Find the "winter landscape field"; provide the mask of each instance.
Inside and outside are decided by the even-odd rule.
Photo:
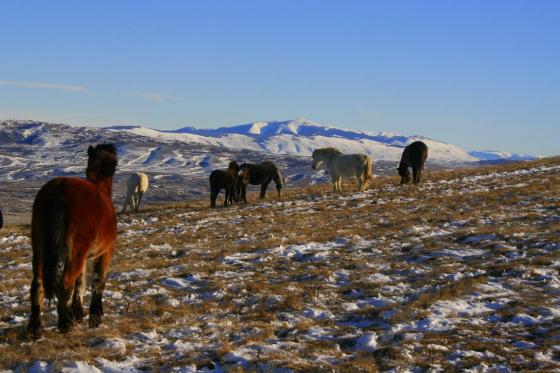
[[[45,1],[3,1],[0,10],[0,256],[0,373],[386,372],[391,373],[469,372],[473,373],[560,372],[560,42],[560,1],[478,0],[371,1],[279,0],[151,1],[147,0]]]
[[[30,224],[11,224],[0,232],[0,369],[31,372],[62,371],[74,372],[201,371],[421,371],[425,369],[473,371],[560,371],[560,157],[482,167],[441,170],[427,168],[424,184],[399,188],[396,173],[378,176],[368,190],[358,194],[352,184],[344,184],[345,193],[333,195],[330,185],[321,183],[289,187],[281,201],[271,192],[263,202],[257,199],[256,188],[251,190],[249,204],[210,210],[206,195],[171,203],[152,201],[139,213],[119,215],[117,245],[105,292],[105,319],[100,329],[89,329],[86,322],[66,335],[56,331],[56,306],[47,307],[44,337],[33,342],[24,333],[29,313],[29,288],[31,276]]]

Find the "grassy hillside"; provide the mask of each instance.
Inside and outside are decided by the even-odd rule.
[[[359,194],[347,183],[345,194],[332,194],[328,185],[289,189],[278,202],[272,189],[264,202],[256,201],[256,187],[248,205],[211,209],[205,200],[152,207],[137,214],[119,215],[118,244],[104,295],[106,315],[102,327],[93,331],[84,324],[64,336],[56,330],[56,306],[47,307],[45,337],[33,343],[23,335],[28,316],[31,255],[28,226],[12,226],[0,232],[0,368],[94,366],[104,369],[143,369],[192,371],[196,369],[267,370],[274,368],[374,371],[394,368],[433,367],[457,369],[488,367],[543,371],[560,368],[560,157],[472,169],[431,172],[422,186],[397,187],[397,177],[378,177],[368,191]]]

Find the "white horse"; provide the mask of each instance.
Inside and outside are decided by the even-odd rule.
[[[372,160],[368,155],[362,154],[342,154],[337,148],[322,148],[314,151],[312,155],[313,161],[312,168],[316,169],[324,163],[332,179],[334,192],[341,192],[341,178],[356,178],[358,182],[359,190],[364,191],[367,187],[369,181],[372,176]]]
[[[143,195],[146,191],[148,187],[148,177],[145,173],[141,172],[136,172],[131,174],[127,181],[127,191],[124,205],[122,211],[124,213],[128,204],[130,203],[131,211],[138,212],[139,208]]]

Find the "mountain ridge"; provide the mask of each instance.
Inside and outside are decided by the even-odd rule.
[[[261,162],[268,159],[278,164],[289,182],[306,183],[326,182],[329,175],[323,170],[311,171],[309,158],[315,148],[335,147],[346,153],[367,153],[373,158],[375,175],[393,175],[405,144],[421,139],[429,146],[428,168],[454,167],[460,165],[476,165],[482,162],[500,162],[504,160],[484,160],[473,156],[457,146],[419,136],[405,136],[386,132],[370,133],[326,127],[306,120],[259,122],[215,129],[197,129],[191,126],[169,132],[136,125],[104,127],[71,126],[66,124],[32,121],[0,120],[0,181],[43,180],[56,176],[76,176],[83,175],[84,166],[87,162],[87,146],[102,142],[111,142],[117,146],[119,159],[119,178],[126,177],[128,172],[143,170],[169,187],[170,195],[175,195],[178,186],[189,185],[180,195],[195,195],[204,191],[207,186],[207,177],[213,169],[225,168],[232,159],[242,162]],[[485,156],[504,156],[511,153],[495,152]]]
[[[223,126],[216,128],[204,129],[188,126],[172,130],[160,130],[138,125],[117,125],[105,127],[76,127],[61,123],[52,123],[27,120],[10,120],[0,121],[3,126],[9,125],[19,127],[8,134],[0,129],[0,141],[8,139],[17,142],[42,145],[55,145],[59,143],[56,138],[45,135],[52,126],[59,126],[70,131],[77,128],[94,137],[103,137],[103,133],[117,132],[126,133],[133,136],[141,136],[160,141],[176,141],[231,149],[235,150],[244,149],[280,155],[309,156],[315,148],[331,146],[340,148],[344,153],[361,152],[370,154],[375,159],[398,160],[404,147],[413,141],[421,140],[427,143],[430,149],[430,161],[444,163],[465,163],[485,161],[528,160],[538,158],[530,155],[491,150],[476,150],[466,151],[455,145],[418,135],[408,136],[385,131],[378,132],[346,129],[322,125],[304,117],[290,120],[259,121],[231,126]]]

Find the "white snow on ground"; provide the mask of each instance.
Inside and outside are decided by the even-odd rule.
[[[444,355],[445,369],[464,368],[462,364],[474,359],[473,371],[498,369],[513,370],[514,365],[505,361],[510,354],[517,354],[529,364],[535,362],[559,369],[558,350],[550,338],[560,339],[557,326],[560,316],[558,258],[541,265],[530,260],[559,251],[559,243],[536,233],[557,228],[558,199],[530,204],[521,199],[493,214],[440,215],[427,221],[417,220],[392,232],[380,233],[398,223],[393,215],[371,214],[361,222],[362,235],[333,231],[327,240],[296,240],[287,229],[277,243],[267,246],[261,242],[274,235],[275,220],[297,216],[303,225],[320,211],[342,211],[371,205],[372,200],[408,215],[414,208],[427,208],[422,196],[450,190],[446,181],[430,181],[404,197],[394,186],[385,186],[362,193],[307,195],[294,202],[270,200],[243,207],[177,212],[156,211],[119,217],[119,240],[123,242],[110,273],[105,298],[108,311],[107,329],[115,319],[130,317],[135,305],[151,303],[159,310],[151,315],[154,326],[131,330],[118,336],[89,338],[88,347],[103,356],[89,362],[60,358],[62,372],[137,372],[151,366],[154,356],[167,362],[166,371],[219,371],[238,367],[267,370],[262,361],[271,357],[290,362],[304,360],[308,363],[338,369],[338,362],[379,354],[391,347],[401,352],[410,364],[401,370],[418,371],[414,357]],[[28,303],[28,280],[30,261],[20,262],[6,254],[29,258],[30,240],[22,234],[10,234],[0,237],[0,252],[4,255],[0,279],[6,291],[0,294],[0,334],[25,324],[28,314],[20,305]],[[493,177],[466,177],[455,183],[453,195],[468,195],[499,180],[498,187],[515,191],[534,178],[542,182],[559,174],[560,167],[538,167],[517,171],[495,173]],[[53,361],[25,361],[15,368],[39,373],[51,370]],[[208,246],[208,228],[226,226],[235,232],[231,238],[218,237]],[[398,312],[425,294],[433,295],[434,301],[399,316]],[[250,321],[251,312],[260,307],[263,314],[272,315],[265,323],[275,331],[265,334],[265,326]],[[437,297],[440,290],[470,281],[479,281],[463,292]],[[170,363],[186,356],[204,356],[208,365],[198,367],[189,363]],[[545,301],[540,305],[522,304],[524,297],[540,292]],[[487,343],[491,348],[482,351],[452,341],[460,333],[462,343]],[[173,313],[185,307],[209,307],[203,313],[189,312],[177,318]],[[221,252],[219,245],[230,238],[239,250]],[[260,224],[261,231],[245,233],[243,225]],[[195,238],[186,243],[175,239],[178,231]],[[269,294],[259,294],[259,280],[271,286]],[[499,227],[515,225],[513,233],[503,233]],[[151,266],[148,254],[165,263]],[[235,312],[220,308],[234,304],[240,308]],[[227,340],[227,347],[219,357],[215,351],[222,349]],[[480,328],[493,333],[472,334]],[[286,307],[291,293],[298,296]],[[125,267],[134,258],[136,267]],[[203,260],[195,257],[212,254]],[[203,266],[216,265],[213,271]],[[274,216],[265,214],[274,208]]]

